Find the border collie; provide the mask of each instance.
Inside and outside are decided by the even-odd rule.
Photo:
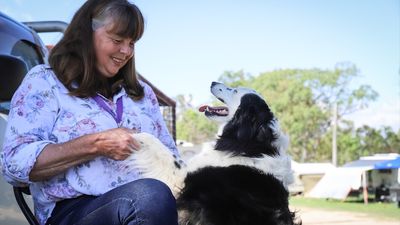
[[[199,111],[204,113],[209,119],[224,122],[222,132],[217,140],[214,148],[206,148],[185,163],[173,157],[161,142],[150,134],[141,133],[132,135],[141,143],[142,148],[131,156],[129,160],[133,160],[144,177],[159,179],[169,186],[177,199],[179,218],[179,223],[183,225],[290,225],[297,224],[295,213],[289,210],[288,201],[288,186],[293,180],[290,157],[285,153],[289,143],[288,137],[280,130],[278,121],[274,116],[267,104],[260,95],[253,90],[246,88],[231,88],[216,82],[212,82],[211,93],[227,106],[218,107],[204,106],[200,107]]]

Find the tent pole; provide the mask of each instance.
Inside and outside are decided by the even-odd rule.
[[[362,175],[362,179],[363,193],[364,204],[368,204],[368,197],[367,182],[366,171],[363,171]]]
[[[337,126],[338,120],[337,115],[338,111],[337,107],[337,102],[335,101],[333,110],[332,133],[332,163],[336,168],[337,166]]]

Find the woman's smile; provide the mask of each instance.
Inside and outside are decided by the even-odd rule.
[[[94,45],[96,54],[97,64],[97,68],[102,75],[108,77],[112,77],[117,74],[120,69],[129,61],[133,55],[134,47],[134,42],[129,38],[123,38],[109,31],[113,24],[109,24],[99,28],[94,31]]]

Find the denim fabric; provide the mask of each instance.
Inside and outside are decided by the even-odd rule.
[[[147,225],[177,225],[177,213],[175,200],[169,188],[163,183],[157,180],[151,179],[141,179],[126,184],[116,188],[100,196],[84,196],[74,199],[65,200],[58,203],[57,204],[47,224],[56,225]]]

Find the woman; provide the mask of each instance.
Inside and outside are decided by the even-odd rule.
[[[174,142],[166,128],[154,93],[150,87],[137,79],[134,62],[134,43],[141,38],[144,28],[143,16],[137,7],[125,0],[88,0],[76,13],[59,43],[52,49],[49,59],[49,65],[40,65],[35,67],[28,73],[13,97],[2,155],[3,173],[7,181],[14,185],[29,184],[34,202],[36,216],[41,224],[171,224],[177,224],[177,216],[175,200],[167,186],[160,181],[149,179],[141,179],[139,174],[124,167],[122,161],[140,147],[130,134],[133,132],[148,132],[159,138],[174,154],[178,155]],[[87,182],[94,178],[98,183]]]

